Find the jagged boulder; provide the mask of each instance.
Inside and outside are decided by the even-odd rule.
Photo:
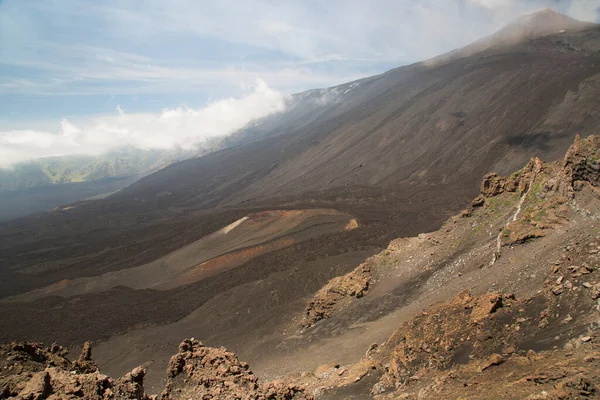
[[[480,188],[480,196],[475,201],[478,199],[482,199],[494,197],[506,192],[518,192],[521,194],[525,193],[529,188],[532,178],[541,164],[541,160],[538,158],[532,158],[527,165],[520,170],[507,177],[500,176],[493,172],[484,175]]]
[[[367,292],[371,279],[371,265],[367,262],[359,266],[348,274],[331,279],[328,283],[317,292],[307,306],[301,323],[302,327],[309,327],[313,325],[318,321],[329,317],[333,312],[351,298],[360,298]]]
[[[474,302],[470,316],[470,321],[477,323],[481,322],[483,320],[498,309],[502,307],[502,294],[495,292],[491,292],[483,295],[477,298]]]
[[[92,346],[91,342],[85,342],[83,345],[82,350],[78,359],[73,362],[73,369],[81,373],[90,373],[98,371],[98,367],[95,363],[92,358]]]
[[[126,399],[149,400],[154,397],[146,395],[143,386],[144,369],[139,367],[119,379],[115,380],[98,372],[97,367],[91,357],[92,344],[86,341],[79,359],[72,363],[66,358],[67,350],[55,344],[48,348],[39,343],[15,343],[0,347],[0,398],[13,398],[25,400],[35,400],[48,399],[52,400],[67,399],[84,399],[93,400]]]
[[[507,225],[502,240],[503,244],[520,244],[546,235],[568,221],[564,216],[568,209],[570,200],[574,198],[575,192],[580,191],[585,187],[596,195],[600,197],[600,166],[599,162],[600,150],[600,136],[592,135],[583,140],[578,135],[561,162],[543,163],[537,158],[533,158],[530,163],[515,175],[519,179],[518,190],[523,195],[520,209],[514,220]]]
[[[563,181],[561,187],[562,192],[572,198],[573,191],[580,189],[585,182],[596,188],[600,186],[600,135],[592,135],[583,140],[578,134],[573,144],[566,153],[562,163],[563,175]]]
[[[240,362],[234,354],[229,352],[224,348],[212,348],[205,346],[197,340],[187,339],[180,343],[179,352],[170,359],[167,371],[168,382],[162,395],[163,399],[183,398],[224,399],[234,398],[249,399],[258,392],[259,388],[257,376],[253,375],[246,363]]]
[[[396,343],[392,355],[387,379],[396,382],[406,382],[419,371],[426,369],[445,369],[465,357],[473,356],[486,357],[500,345],[494,338],[500,338],[504,324],[498,324],[494,317],[499,310],[514,303],[514,296],[493,292],[474,297],[467,291],[463,291],[450,301],[435,304],[426,311],[418,314],[400,327],[390,339],[390,343]]]
[[[504,192],[506,185],[506,178],[499,176],[495,173],[489,173],[484,176],[482,181],[480,191],[482,196],[487,197],[487,198],[496,196]]]
[[[309,399],[300,388],[280,381],[271,383],[261,387],[258,382],[258,378],[250,371],[247,363],[239,361],[235,354],[229,352],[224,348],[211,348],[192,338],[182,341],[179,347],[179,352],[170,359],[167,371],[167,384],[162,394],[162,399],[219,399],[256,400],[279,399],[283,400],[300,399]]]
[[[481,207],[485,205],[485,196],[480,194],[480,195],[475,198],[472,202],[472,207]]]

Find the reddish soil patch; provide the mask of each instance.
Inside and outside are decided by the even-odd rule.
[[[244,249],[219,256],[198,265],[191,271],[171,281],[164,285],[157,287],[157,289],[166,290],[198,281],[219,273],[236,267],[260,255],[270,252],[279,250],[294,244],[296,240],[292,238],[287,238],[266,244]]]

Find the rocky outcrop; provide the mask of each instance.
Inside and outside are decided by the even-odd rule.
[[[498,176],[496,173],[490,173],[485,175],[483,179],[481,184],[480,193],[485,197],[493,197],[505,191],[506,185],[506,178]]]
[[[531,162],[514,176],[518,178],[518,187],[523,196],[521,203],[523,207],[520,213],[516,214],[514,220],[507,225],[503,239],[503,244],[514,244],[523,243],[531,239],[545,236],[566,222],[565,215],[576,191],[580,191],[585,187],[589,188],[591,193],[595,193],[596,197],[600,196],[600,167],[599,163],[600,149],[600,136],[593,135],[582,140],[578,135],[561,162],[543,163],[536,159]]]
[[[578,134],[564,157],[562,163],[554,163],[561,171],[554,170],[554,180],[548,183],[550,189],[571,198],[573,191],[581,188],[582,184],[587,183],[595,187],[600,186],[600,135],[591,135],[583,140]],[[528,190],[532,175],[535,173],[536,166],[540,164],[540,159],[532,158],[530,162],[522,169],[508,177],[499,176],[495,173],[488,173],[483,178],[480,190],[481,196],[473,203],[481,203],[486,198],[497,196],[505,192],[518,192],[522,194]],[[545,164],[546,168],[550,164]]]
[[[260,386],[257,377],[250,371],[247,363],[239,361],[235,355],[224,348],[211,348],[192,338],[184,340],[179,347],[179,352],[171,358],[167,372],[167,384],[162,394],[162,399],[186,399],[190,398],[207,399],[223,399],[256,400],[279,399],[285,400],[298,399],[308,399],[301,388],[279,381]]]
[[[535,238],[543,237],[561,225],[565,223],[564,215],[568,207],[568,202],[573,199],[574,193],[588,187],[600,197],[600,166],[599,162],[600,150],[600,136],[592,135],[585,139],[577,137],[561,162],[545,163],[534,157],[524,168],[508,177],[501,177],[494,173],[485,175],[481,185],[481,194],[472,202],[472,207],[479,207],[491,204],[490,199],[501,195],[506,192],[518,192],[521,196],[521,201],[512,221],[508,223],[503,233],[499,237],[499,244],[519,244]]]
[[[92,400],[127,399],[150,400],[152,397],[145,394],[143,383],[145,372],[140,366],[120,379],[115,380],[98,372],[97,368],[91,358],[91,343],[86,343],[79,359],[72,363],[65,357],[67,353],[63,347],[56,345],[46,348],[38,343],[15,343],[8,345],[0,346],[0,398],[5,399],[39,400],[44,399],[58,400],[63,399],[87,399]]]
[[[536,169],[538,169],[541,162],[538,158],[532,158],[526,166],[508,177],[499,176],[495,173],[488,173],[483,177],[480,189],[480,197],[489,198],[497,196],[505,192],[513,193],[517,192],[521,194],[525,193],[529,188],[532,176],[536,174]]]
[[[496,292],[491,292],[483,295],[479,297],[473,302],[472,309],[470,316],[470,321],[476,323],[480,323],[487,317],[498,309],[502,307],[503,304],[502,299],[503,298],[501,294]]]
[[[532,158],[528,164],[522,169],[507,177],[499,176],[494,172],[486,174],[483,178],[480,187],[480,194],[472,202],[472,207],[480,207],[486,205],[486,199],[495,197],[507,192],[512,193],[517,192],[521,195],[527,191],[536,169],[542,162],[536,158]]]
[[[84,342],[81,353],[78,359],[73,362],[73,369],[79,372],[84,373],[92,373],[98,371],[98,367],[95,363],[92,358],[92,346],[91,342]]]
[[[336,310],[344,306],[350,299],[362,297],[368,290],[371,279],[371,267],[368,261],[347,274],[343,276],[333,278],[322,288],[317,292],[306,308],[301,323],[302,327],[306,328],[312,326],[318,321],[327,318]]]
[[[14,343],[0,347],[0,398],[20,400],[65,399],[108,400],[135,399],[139,400],[180,399],[293,400],[309,400],[302,388],[282,381],[271,382],[261,386],[257,378],[249,369],[248,364],[239,361],[235,355],[222,348],[207,347],[195,339],[186,339],[180,344],[178,353],[171,358],[167,372],[167,384],[161,396],[145,394],[144,385],[145,370],[141,365],[117,380],[100,373],[91,356],[91,343],[85,343],[80,357],[72,364],[66,357],[66,349],[56,345],[46,348],[38,343]]]
[[[540,398],[596,398],[599,392],[600,378],[599,374],[582,374],[585,370],[580,367],[597,360],[590,353],[597,338],[598,291],[595,283],[600,277],[598,265],[600,247],[590,234],[577,240],[578,247],[565,246],[559,259],[549,270],[543,289],[533,297],[520,299],[510,294],[490,292],[475,297],[465,290],[451,300],[435,304],[402,325],[379,350],[383,357],[377,361],[390,367],[373,389],[373,393],[398,390],[385,399],[400,398],[399,393],[409,391],[427,376],[436,383],[429,386],[422,384],[417,392],[425,387],[438,393],[423,398],[479,398],[472,387],[452,387],[451,381],[455,378],[457,368],[469,377],[500,392],[506,387],[495,387],[486,374],[498,368],[509,368],[502,373],[515,382],[509,386],[517,393],[503,398],[537,398],[528,396],[536,393],[536,387],[522,385],[537,376],[539,385],[547,385],[555,395]],[[577,367],[567,367],[564,359],[572,356]],[[453,394],[445,396],[441,393],[450,387]],[[536,355],[539,350],[548,351],[542,356]],[[550,374],[558,374],[555,378],[549,379]]]
[[[583,185],[588,184],[595,188],[600,187],[600,166],[599,162],[600,154],[600,136],[596,135],[590,136],[582,140],[578,134],[573,144],[569,149],[564,157],[562,165],[563,179],[561,190],[567,196],[572,197],[573,191],[581,189]]]
[[[428,310],[417,315],[407,322],[392,336],[391,341],[396,344],[390,364],[389,373],[394,381],[405,382],[423,368],[443,369],[451,365],[470,354],[476,354],[482,357],[493,349],[502,345],[496,340],[503,335],[497,334],[504,326],[497,326],[491,316],[503,307],[509,307],[515,302],[513,296],[496,293],[487,293],[478,297],[472,297],[468,291],[464,291],[448,302],[436,304]]]

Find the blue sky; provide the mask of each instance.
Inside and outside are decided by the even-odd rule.
[[[79,132],[90,130],[91,120],[106,122],[102,116],[141,115],[145,121],[167,110],[200,110],[216,102],[239,100],[238,105],[249,104],[242,99],[261,91],[268,104],[255,115],[248,114],[240,123],[281,106],[272,93],[287,94],[318,87],[326,87],[384,71],[393,67],[427,58],[454,49],[493,32],[521,14],[549,7],[577,18],[592,21],[598,21],[599,0],[372,0],[170,0],[0,0],[0,155],[20,150],[13,146],[17,135],[30,132],[64,135],[64,121],[76,125]],[[114,129],[130,129],[122,124]],[[3,140],[10,136],[12,145]],[[234,107],[231,112],[244,112]]]

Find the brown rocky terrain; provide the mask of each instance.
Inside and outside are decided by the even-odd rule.
[[[368,289],[371,278],[369,265],[366,263],[361,265],[351,272],[343,276],[334,278],[317,292],[306,308],[305,314],[302,320],[301,325],[305,328],[311,327],[318,321],[329,316],[337,309],[343,306],[345,302],[353,297],[358,298],[362,297]]]
[[[174,355],[170,360],[167,372],[168,381],[161,395],[161,399],[186,399],[190,398],[213,399],[235,399],[246,400],[255,399],[259,400],[278,399],[286,400],[301,399],[309,400],[311,396],[304,395],[302,388],[279,381],[271,382],[263,386],[259,386],[257,377],[250,371],[247,363],[240,362],[234,354],[221,347],[217,349],[204,346],[198,340],[185,340],[180,344],[178,354]]]
[[[210,348],[193,339],[186,339],[180,344],[178,353],[171,358],[167,372],[168,381],[161,395],[149,395],[145,393],[143,383],[146,370],[140,365],[117,380],[100,373],[91,356],[91,344],[86,342],[78,359],[72,362],[65,358],[68,350],[56,344],[47,349],[38,343],[24,343],[14,342],[9,345],[0,346],[0,398],[17,400],[62,399],[86,399],[90,400],[127,399],[147,400],[158,399],[176,399],[273,400],[310,399],[301,388],[279,381],[271,382],[261,386],[246,363],[240,362],[234,354],[228,352],[223,348]]]
[[[72,362],[65,358],[68,351],[64,348],[55,344],[48,348],[38,343],[26,343],[14,342],[9,345],[0,346],[0,398],[5,399],[35,400],[45,399],[128,399],[149,400],[154,397],[146,395],[143,388],[144,368],[138,367],[116,380],[100,373],[91,356],[91,343],[86,342],[78,359]]]

